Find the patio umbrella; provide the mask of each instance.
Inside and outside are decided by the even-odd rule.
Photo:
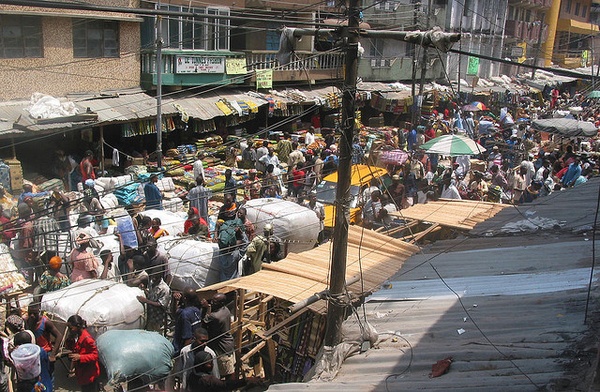
[[[462,110],[468,112],[476,112],[482,110],[478,106],[469,104],[462,107]]]
[[[429,153],[434,153],[449,156],[476,155],[486,151],[484,147],[478,144],[473,140],[464,136],[453,134],[445,135],[435,138],[419,147]]]
[[[536,130],[559,135],[566,137],[576,137],[585,136],[590,137],[598,135],[598,129],[593,122],[581,121],[569,118],[551,118],[549,119],[540,119],[532,121],[532,127]]]
[[[486,105],[479,101],[473,101],[475,102],[471,102],[470,105],[479,108],[479,110],[488,110],[488,107],[487,109]]]

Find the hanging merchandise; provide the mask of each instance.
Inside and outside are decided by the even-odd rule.
[[[156,122],[153,120],[139,120],[138,122],[123,124],[121,126],[121,137],[131,137],[144,135],[155,134],[156,132]],[[175,130],[175,123],[172,117],[162,117],[162,126],[163,132],[169,132]]]

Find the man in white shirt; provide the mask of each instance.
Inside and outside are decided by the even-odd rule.
[[[195,328],[193,332],[194,336],[194,341],[190,344],[185,346],[181,349],[180,354],[175,360],[173,371],[175,375],[181,374],[181,390],[185,391],[187,386],[187,380],[189,375],[193,369],[194,365],[194,354],[199,350],[205,351],[211,355],[213,359],[213,366],[212,375],[219,379],[220,379],[220,375],[217,363],[217,354],[209,347],[205,344],[209,341],[208,333],[206,329],[200,326]]]
[[[199,155],[197,160],[193,163],[193,169],[194,179],[196,179],[201,176],[205,180],[204,173],[203,161],[200,159],[204,157],[204,154],[200,154],[202,155]]]
[[[459,192],[452,179],[450,175],[444,176],[443,183],[441,194],[441,198],[447,199],[451,199],[460,200],[462,199]]]
[[[261,158],[269,153],[268,144],[268,140],[264,140],[262,146],[257,149],[256,152],[256,162],[255,166],[256,170],[257,170],[263,173],[266,171],[266,166],[262,163]]]
[[[311,125],[305,135],[305,145],[308,146],[314,143],[315,141],[315,128],[312,126]]]

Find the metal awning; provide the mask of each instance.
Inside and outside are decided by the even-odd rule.
[[[77,99],[74,100],[79,106],[83,107],[84,111],[90,111],[97,114],[99,123],[113,123],[128,122],[134,120],[156,117],[156,98],[141,92],[130,94],[113,94],[99,95]],[[175,109],[169,110],[168,105],[164,105],[163,114],[172,114],[177,113]]]
[[[323,245],[311,250],[297,254],[289,254],[285,259],[275,263],[263,264],[263,269],[255,274],[205,287],[198,291],[215,291],[226,292],[238,289],[243,289],[268,294],[295,304],[316,293],[325,290],[328,286],[331,246]],[[393,272],[400,269],[405,260],[418,251],[418,247],[380,233],[354,226],[349,227],[346,281],[350,281],[354,278],[363,276],[361,281],[349,285],[349,290],[355,293],[369,292],[378,288]],[[315,310],[324,311],[323,303],[312,306]]]

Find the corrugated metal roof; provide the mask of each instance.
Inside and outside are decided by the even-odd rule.
[[[400,271],[390,279],[391,289],[381,290],[368,299],[366,314],[368,321],[380,333],[378,347],[347,359],[334,381],[272,386],[270,390],[296,391],[300,390],[335,391],[340,389],[366,391],[426,390],[431,391],[488,391],[587,390],[597,355],[597,339],[593,330],[584,324],[587,290],[592,262],[592,241],[580,229],[591,230],[600,180],[596,177],[585,184],[539,199],[534,203],[504,209],[470,233],[496,233],[508,223],[541,217],[561,222],[562,229],[536,230],[516,236],[471,236],[438,242],[407,260]],[[433,363],[448,357],[453,360],[448,373],[436,378],[429,378]],[[355,316],[344,323],[345,336],[355,337],[361,329]],[[591,301],[589,325],[593,325],[597,316],[597,302]]]
[[[252,275],[206,287],[200,291],[243,289],[269,294],[294,303],[299,302],[317,292],[325,290],[328,284],[331,246],[324,245],[299,254],[289,254],[284,260],[270,264],[263,264],[263,270]],[[418,250],[418,247],[373,231],[351,226],[349,232],[346,279],[347,281],[362,274],[364,278],[363,283],[353,283],[348,289],[356,293],[372,291],[389,277],[390,272],[397,271],[408,257]]]
[[[219,100],[224,99],[228,101],[241,101],[250,102],[258,107],[267,104],[266,100],[237,91],[226,92],[222,91],[210,92],[195,95],[183,95],[170,97],[168,101],[164,106],[167,106],[178,112],[182,109],[188,116],[203,120],[209,120],[221,116],[225,116],[224,112],[220,110],[216,104]],[[179,109],[174,105],[177,105],[181,108]]]
[[[151,118],[156,116],[156,98],[144,93],[136,93],[132,94],[114,95],[104,97],[100,97],[80,99],[75,101],[78,105],[83,107],[84,111],[88,108],[93,112],[98,114],[98,122],[102,123],[125,122],[138,119]],[[172,114],[176,113],[176,109],[171,109],[168,104],[163,104],[163,114]]]

